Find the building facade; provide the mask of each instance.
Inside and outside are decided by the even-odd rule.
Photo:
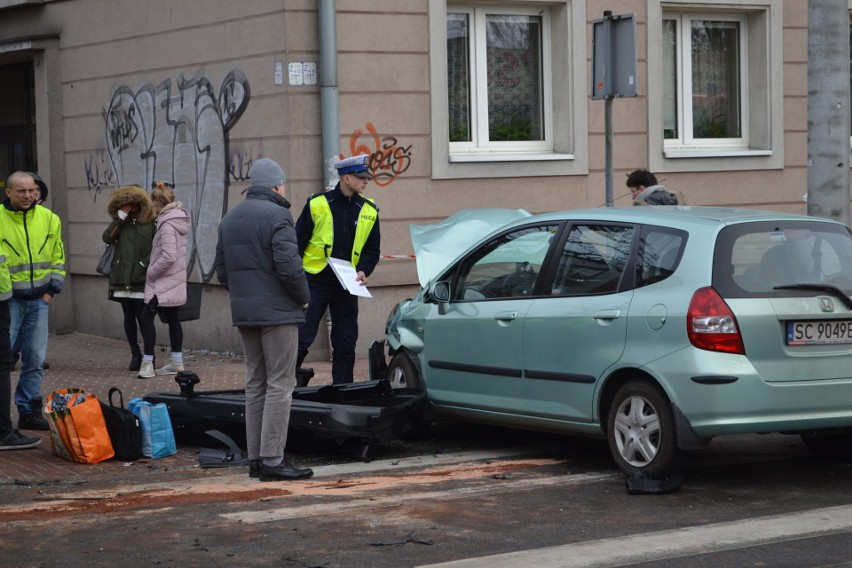
[[[434,223],[463,208],[522,208],[533,212],[605,206],[605,102],[592,98],[593,22],[607,10],[636,17],[636,97],[617,98],[612,102],[614,206],[630,205],[624,174],[646,167],[693,205],[740,206],[805,213],[808,175],[808,3],[804,0],[583,0],[463,2],[444,0],[192,0],[0,0],[0,177],[18,169],[37,170],[50,186],[49,206],[63,218],[69,277],[53,311],[53,331],[123,337],[120,308],[107,300],[107,281],[94,270],[103,246],[100,235],[109,221],[105,208],[108,194],[123,185],[149,186],[156,178],[173,183],[193,222],[188,257],[190,281],[204,284],[201,320],[185,325],[187,347],[240,351],[239,338],[231,327],[227,296],[212,272],[218,222],[227,210],[242,200],[252,161],[266,156],[285,168],[294,218],[309,196],[333,182],[330,164],[339,157],[368,152],[374,177],[366,193],[380,205],[384,257],[370,281],[374,299],[361,301],[361,355],[382,332],[391,306],[417,292],[417,277],[408,230],[411,223]],[[323,357],[323,344],[312,354]]]

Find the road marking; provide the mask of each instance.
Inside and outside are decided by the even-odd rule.
[[[315,504],[298,507],[289,506],[263,511],[244,511],[220,515],[227,519],[251,524],[306,517],[316,515],[341,513],[356,509],[384,507],[397,507],[410,504],[413,500],[426,500],[431,501],[457,499],[485,493],[503,493],[556,485],[563,487],[599,482],[618,478],[622,474],[608,473],[591,473],[585,474],[560,475],[552,477],[508,479],[475,487],[468,487],[437,491],[425,491],[407,494],[402,498],[398,495],[383,497],[375,497],[324,504]]]
[[[452,452],[448,453],[436,453],[406,458],[391,459],[368,462],[357,462],[313,468],[315,477],[332,477],[343,475],[417,467],[454,464],[463,462],[514,457],[522,455],[533,456],[544,453],[551,454],[565,454],[562,450],[551,445],[533,447],[527,446],[485,451]]]
[[[606,568],[716,552],[822,535],[842,533],[852,530],[852,506],[846,505],[771,516],[758,517],[745,520],[689,527],[651,533],[646,533],[511,553],[467,559],[425,566],[419,568],[514,568],[518,566],[535,566],[539,568]]]

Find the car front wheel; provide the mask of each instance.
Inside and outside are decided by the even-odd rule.
[[[409,357],[404,352],[399,352],[393,357],[389,365],[386,376],[390,384],[392,389],[408,388],[411,389],[421,389],[422,387],[418,371],[416,367]]]
[[[607,436],[611,453],[619,468],[627,475],[631,477],[641,472],[650,479],[662,479],[682,471],[683,453],[677,446],[673,414],[668,400],[657,386],[645,381],[634,380],[627,383],[619,389],[611,403],[608,421]]]

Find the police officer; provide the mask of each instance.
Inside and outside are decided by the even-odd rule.
[[[340,180],[332,190],[310,196],[296,224],[298,244],[311,295],[305,321],[299,328],[297,368],[299,369],[314,341],[324,313],[329,308],[331,319],[332,378],[335,384],[352,383],[358,332],[358,298],[350,293],[341,285],[327,261],[329,257],[350,261],[357,272],[356,280],[363,285],[378,263],[380,255],[380,233],[378,209],[373,200],[362,196],[370,178],[368,154],[360,154],[334,163]],[[296,374],[300,386],[306,385],[311,375],[303,371]]]

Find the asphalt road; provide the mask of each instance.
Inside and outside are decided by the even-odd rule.
[[[298,482],[261,483],[247,478],[247,468],[181,469],[144,475],[138,464],[121,477],[102,477],[78,484],[59,483],[1,488],[0,496],[0,550],[4,566],[292,566],[296,567],[477,566],[564,566],[721,567],[760,566],[841,566],[850,564],[852,521],[851,463],[822,461],[812,457],[797,437],[778,435],[720,438],[690,460],[682,490],[664,495],[628,495],[623,475],[614,469],[604,442],[464,424],[445,424],[434,427],[428,438],[415,442],[394,441],[375,448],[371,463],[359,462],[332,443],[302,443],[294,457],[299,464],[315,467],[315,478]]]

